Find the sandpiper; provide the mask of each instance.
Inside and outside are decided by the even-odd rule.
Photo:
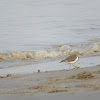
[[[70,64],[69,70],[71,66],[71,64],[76,68],[78,68],[74,65],[72,64],[76,62],[80,59],[79,58],[78,55],[79,57],[79,52],[76,52],[74,53],[66,58],[67,59],[65,59],[60,62],[66,62]]]

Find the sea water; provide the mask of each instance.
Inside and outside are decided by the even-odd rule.
[[[17,68],[20,70],[21,67],[26,68],[25,66],[32,68],[33,65],[33,68],[33,72],[39,69],[43,68],[43,66],[47,66],[42,70],[46,70],[53,69],[51,70],[60,69],[58,68],[64,69],[58,64],[56,63],[60,61],[57,61],[54,65],[52,60],[49,60],[51,63],[48,67],[44,59],[53,58],[56,58],[66,56],[72,52],[77,51],[77,50],[82,53],[86,54],[87,53],[99,52],[100,48],[100,15],[99,11],[100,7],[100,1],[98,0],[46,0],[0,0],[0,60],[0,71],[1,69],[0,73],[4,74],[4,70],[8,69],[10,70],[13,68]],[[51,66],[59,66],[59,68],[54,67],[54,68]],[[43,59],[42,61],[38,60],[38,59]],[[36,70],[34,68],[39,68]],[[39,63],[42,62],[41,64]],[[34,65],[37,64],[36,66]],[[30,68],[29,70],[30,73]]]

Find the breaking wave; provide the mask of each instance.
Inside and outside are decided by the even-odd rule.
[[[73,52],[78,51],[79,53],[86,54],[90,54],[95,52],[99,52],[100,50],[100,42],[98,42],[93,44],[89,46],[88,47],[88,48],[79,49],[75,49],[68,45],[57,46],[54,48],[41,50],[36,52],[23,52],[21,53],[17,51],[12,52],[4,54],[0,54],[0,58],[1,60],[16,59],[36,59],[41,58],[39,59],[54,58],[64,56],[66,56],[73,53]]]

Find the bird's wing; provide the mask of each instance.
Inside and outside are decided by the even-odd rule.
[[[66,61],[70,62],[75,60],[76,58],[76,56],[74,55],[72,55],[68,57],[67,56]]]

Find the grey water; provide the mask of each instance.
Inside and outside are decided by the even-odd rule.
[[[10,52],[15,51],[37,51],[45,48],[49,48],[53,46],[53,45],[76,44],[87,42],[91,39],[96,38],[100,38],[100,1],[98,0],[0,0],[0,53]]]

